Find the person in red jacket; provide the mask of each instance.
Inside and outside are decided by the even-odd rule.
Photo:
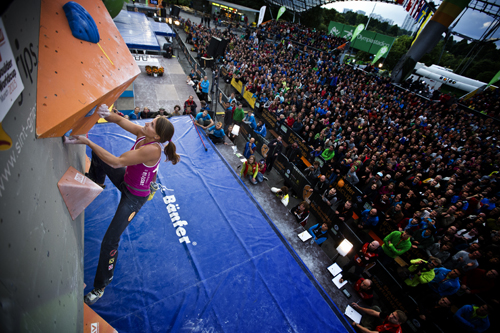
[[[466,273],[461,279],[461,291],[462,291],[468,294],[475,294],[485,292],[490,290],[495,286],[495,282],[499,275],[496,269],[492,269],[488,271],[483,269],[477,268]]]
[[[343,278],[351,280],[355,280],[359,278],[363,272],[367,265],[368,265],[376,260],[378,256],[377,251],[380,245],[378,241],[373,241],[370,243],[365,243],[359,251],[343,268]],[[350,273],[349,271],[355,265],[355,269],[354,273]],[[342,278],[340,282],[344,282]]]
[[[361,278],[355,283],[354,288],[358,293],[363,300],[370,304],[372,304],[371,303],[373,299],[373,293],[372,286],[373,282],[368,279]]]

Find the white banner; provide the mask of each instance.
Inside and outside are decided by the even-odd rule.
[[[0,122],[3,120],[17,98],[24,89],[20,73],[17,67],[15,58],[14,58],[13,54],[2,19],[0,17]]]
[[[260,10],[258,22],[257,26],[261,25],[263,21],[265,13],[266,7],[267,6],[262,6]]]

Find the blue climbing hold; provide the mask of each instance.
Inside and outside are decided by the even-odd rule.
[[[70,1],[65,4],[63,8],[71,30],[74,37],[82,40],[94,43],[98,43],[100,39],[98,29],[93,18],[86,9],[76,2]]]

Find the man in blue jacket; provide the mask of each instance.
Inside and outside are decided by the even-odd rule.
[[[203,80],[201,81],[200,85],[202,92],[202,100],[208,101],[208,95],[209,91],[210,83],[207,76],[204,76]]]
[[[455,294],[460,288],[461,284],[459,278],[462,272],[457,269],[451,270],[443,267],[439,267],[434,269],[435,276],[433,280],[427,284],[430,288],[430,289],[441,296],[449,296]]]
[[[465,305],[457,310],[453,318],[459,326],[461,330],[465,330],[467,332],[480,333],[485,331],[489,328],[490,324],[488,316],[490,312],[490,306],[486,304],[481,306],[469,305]]]
[[[321,245],[328,237],[328,225],[325,221],[324,223],[320,225],[319,223],[313,226],[308,229],[309,232],[312,236],[314,241],[319,245]]]
[[[262,120],[259,120],[257,127],[254,130],[254,132],[258,134],[264,138],[266,137],[267,132],[266,127]]]
[[[252,110],[249,110],[247,113],[247,114],[243,120],[243,122],[247,124],[254,130],[257,128],[257,123],[256,123],[254,115]]]
[[[377,215],[377,209],[373,208],[371,210],[365,209],[361,214],[361,219],[359,223],[358,224],[358,228],[361,229],[368,229],[368,230],[376,226],[377,226],[378,222],[379,222],[379,218]]]

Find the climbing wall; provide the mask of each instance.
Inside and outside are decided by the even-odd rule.
[[[102,101],[109,102],[118,97],[140,71],[125,53],[123,44],[103,6],[101,1],[78,1],[91,12],[101,32],[100,44],[110,60],[106,57],[97,44],[82,43],[71,36],[62,7],[62,1],[14,0],[1,15],[9,41],[24,89],[2,120],[2,127],[11,142],[0,153],[0,332],[83,332],[83,212],[73,221],[60,193],[57,184],[70,166],[84,173],[85,161],[85,149],[81,146],[64,146],[60,136],[71,129],[82,134],[96,122],[96,116],[84,117],[93,106]]]
[[[98,121],[98,115],[92,112],[95,106],[102,104],[112,105],[133,81],[140,71],[111,18],[101,0],[75,0],[88,11],[94,21],[99,33],[100,39],[98,43],[94,43],[75,38],[70,29],[63,7],[67,0],[46,0],[41,2],[40,26],[39,39],[39,58],[37,96],[37,113],[36,132],[38,137],[43,138],[61,136],[71,130],[73,134],[84,134]]]

